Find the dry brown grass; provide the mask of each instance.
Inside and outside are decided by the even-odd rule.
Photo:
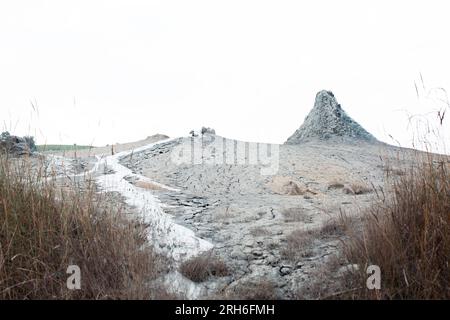
[[[298,207],[296,208],[289,208],[282,211],[282,213],[285,222],[296,222],[311,223],[312,219],[307,213],[303,212],[302,213],[302,208]]]
[[[384,171],[387,177],[396,176],[402,176],[406,174],[405,170],[400,169],[392,167],[388,165],[385,165],[384,167]]]
[[[88,182],[81,190],[75,185],[67,192],[61,192],[61,188],[52,180],[46,181],[42,168],[31,169],[26,161],[19,161],[14,166],[4,155],[0,155],[0,299],[146,299],[154,297],[161,292],[161,288],[156,291],[149,285],[149,281],[157,277],[162,269],[162,260],[146,242],[145,229],[139,221],[125,220],[117,205],[109,205],[101,195],[96,194],[94,186]],[[68,276],[66,270],[69,265],[78,265],[81,270],[81,290],[68,290],[66,283]]]
[[[309,248],[310,248],[316,238],[316,231],[312,230],[306,230],[301,229],[292,231],[286,238],[286,243],[285,247],[281,251],[281,256],[282,258],[290,261],[295,262],[302,257],[309,256],[310,252]]]
[[[346,235],[348,229],[354,228],[355,220],[341,213],[340,217],[327,219],[320,228],[308,229],[300,229],[292,231],[286,238],[285,246],[281,251],[281,258],[294,262],[296,262],[302,258],[311,256],[314,242],[319,239],[331,239],[340,238]]]
[[[229,294],[223,298],[229,299],[238,300],[274,300],[278,298],[276,291],[276,285],[271,281],[263,279],[256,281],[245,281],[241,282],[234,287],[231,292],[227,293]]]
[[[207,280],[210,276],[221,277],[231,274],[226,264],[219,258],[212,253],[212,251],[208,251],[192,258],[182,263],[180,267],[180,272],[187,278],[195,282],[202,282]]]
[[[318,231],[318,234],[322,237],[340,237],[345,236],[348,230],[354,228],[355,223],[355,219],[350,217],[342,213],[336,218],[331,218],[325,221]]]
[[[341,267],[341,262],[336,254],[331,254],[324,263],[318,264],[309,274],[308,281],[303,282],[293,293],[293,298],[297,300],[312,300],[331,299],[337,291],[341,289],[339,281],[340,274],[339,270]]]
[[[419,163],[415,169],[411,169],[407,174],[396,177],[393,182],[392,197],[380,203],[375,204],[370,208],[363,233],[352,236],[346,244],[346,256],[350,263],[357,263],[360,267],[361,272],[354,275],[354,286],[364,288],[353,292],[350,298],[405,299],[450,299],[450,293],[450,175],[449,168],[439,161],[435,161],[432,156],[428,154],[428,159]],[[381,269],[381,291],[364,289],[367,277],[365,271],[368,265],[378,265]]]

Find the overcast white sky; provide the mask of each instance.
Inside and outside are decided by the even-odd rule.
[[[39,143],[71,143],[100,145],[135,140],[157,133],[179,136],[203,125],[215,128],[218,134],[242,140],[282,143],[298,128],[313,105],[316,92],[322,89],[332,90],[347,113],[380,139],[390,142],[389,133],[405,146],[409,146],[412,135],[407,131],[408,119],[407,114],[426,113],[440,107],[428,99],[418,100],[414,82],[419,82],[421,72],[427,88],[440,87],[450,90],[450,1],[281,1],[245,0],[165,1],[42,1],[0,0],[0,117],[3,127],[14,133],[36,135]],[[424,98],[427,94],[419,84],[420,94]],[[38,111],[33,110],[30,101],[37,105]]]

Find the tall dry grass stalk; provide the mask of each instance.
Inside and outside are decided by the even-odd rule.
[[[392,179],[392,190],[389,198],[372,206],[369,210],[363,232],[352,236],[345,246],[347,260],[351,263],[358,263],[360,271],[350,280],[354,281],[353,286],[363,288],[352,293],[352,298],[401,299],[450,299],[450,165],[448,157],[426,154],[416,160],[416,165],[405,174]],[[381,290],[367,290],[365,284],[368,276],[365,271],[368,265],[378,265],[381,270]]]
[[[411,124],[415,130],[413,138],[415,146],[427,151],[417,152],[407,159],[411,167],[404,170],[387,171],[387,182],[383,194],[379,196],[379,201],[368,210],[361,232],[353,233],[344,243],[346,257],[349,263],[358,263],[359,271],[348,277],[351,294],[346,295],[351,298],[400,299],[450,299],[450,156],[431,153],[432,151],[445,152],[446,147],[444,115],[450,108],[449,100],[445,89],[437,89],[444,96],[439,98],[438,109],[416,117],[410,117]],[[381,290],[366,290],[366,268],[370,265],[379,265],[381,272]],[[405,159],[398,159],[398,167],[404,167]],[[430,89],[425,98],[429,98],[434,91]],[[417,118],[413,124],[412,118]],[[424,91],[426,86],[422,83]],[[351,288],[362,288],[357,290]]]
[[[145,299],[157,297],[160,291],[150,285],[150,281],[158,276],[162,268],[162,260],[152,250],[146,241],[145,229],[139,221],[126,219],[117,204],[110,205],[104,195],[98,195],[92,182],[82,180],[83,188],[73,184],[63,189],[52,179],[46,180],[47,176],[42,165],[31,165],[33,159],[10,159],[5,155],[0,155],[0,299]],[[67,277],[66,270],[69,265],[78,265],[81,270],[81,290],[69,290],[66,285]]]

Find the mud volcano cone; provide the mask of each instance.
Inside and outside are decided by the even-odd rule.
[[[287,140],[284,144],[298,144],[313,140],[328,140],[332,139],[343,140],[360,140],[368,142],[377,142],[377,139],[373,136],[360,125],[346,114],[347,113],[343,110],[332,92],[323,90],[317,93],[314,106],[299,129],[291,136]]]

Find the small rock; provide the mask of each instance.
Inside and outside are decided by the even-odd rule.
[[[254,247],[255,245],[255,241],[253,240],[248,240],[244,242],[244,246],[249,247]]]
[[[273,266],[276,266],[278,263],[280,259],[278,258],[274,255],[269,255],[266,259],[266,264]]]
[[[285,265],[280,267],[279,272],[281,276],[285,276],[291,273],[292,272],[292,268],[291,266],[287,266]]]
[[[259,250],[253,250],[252,253],[255,257],[259,257],[263,256],[263,252]]]
[[[247,256],[246,254],[241,251],[243,250],[235,249],[231,252],[231,255],[230,253],[231,258],[240,260],[244,260],[248,257]]]

